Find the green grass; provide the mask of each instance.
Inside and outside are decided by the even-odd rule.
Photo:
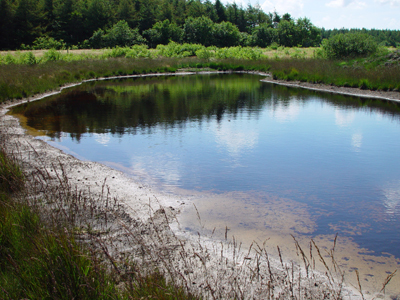
[[[164,277],[157,272],[142,276],[141,272],[134,271],[124,274],[125,278],[121,278],[117,272],[111,272],[96,251],[85,244],[76,240],[72,230],[67,225],[59,226],[41,219],[36,206],[30,206],[28,198],[23,196],[23,188],[24,176],[18,164],[0,149],[0,177],[1,181],[0,192],[0,299],[151,299],[197,299],[188,294],[181,288],[166,283]],[[117,287],[122,279],[125,283],[126,288]],[[139,265],[132,270],[141,270]]]
[[[400,65],[394,65],[390,67],[386,67],[383,65],[378,65],[374,67],[368,67],[362,64],[350,65],[341,61],[335,61],[323,59],[294,59],[292,60],[271,61],[271,68],[274,79],[289,80],[294,80],[313,83],[321,83],[338,86],[351,87],[374,90],[400,90]]]
[[[388,50],[383,50],[371,57],[358,59],[336,61],[318,57],[312,58],[308,55],[301,55],[301,50],[297,48],[290,49],[291,54],[283,58],[277,56],[273,58],[258,48],[233,47],[229,48],[206,48],[200,45],[195,45],[171,43],[151,51],[144,46],[137,46],[130,48],[123,48],[105,49],[101,52],[94,54],[87,53],[73,54],[51,50],[44,52],[42,56],[37,57],[30,52],[18,52],[14,54],[0,55],[0,103],[9,99],[19,99],[53,90],[67,84],[93,78],[150,73],[157,73],[174,72],[181,68],[201,69],[206,68],[221,71],[231,70],[236,71],[270,71],[275,79],[300,81],[375,90],[400,90],[400,64],[396,63],[386,66]]]

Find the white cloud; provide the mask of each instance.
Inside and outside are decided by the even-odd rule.
[[[94,133],[93,135],[96,142],[105,146],[107,146],[110,140],[110,136],[107,134],[100,134]]]
[[[390,4],[392,6],[399,6],[400,4],[400,0],[376,0],[374,1],[383,5]]]
[[[326,6],[334,8],[341,8],[351,6],[352,8],[359,9],[366,7],[367,5],[365,2],[356,0],[333,0],[326,4]],[[381,1],[383,1],[382,0],[378,0]],[[383,0],[384,1],[386,0]]]
[[[239,6],[241,6],[241,5],[245,8],[246,8],[249,2],[250,1],[244,0],[226,0],[225,3],[227,3],[231,4],[235,3]]]
[[[361,134],[353,134],[352,137],[352,146],[354,151],[356,152],[360,152],[361,150],[363,135]]]
[[[352,124],[355,118],[355,114],[354,111],[350,110],[346,110],[336,109],[335,112],[335,123],[340,127],[346,127]]]
[[[224,123],[216,129],[215,135],[216,137],[216,141],[221,147],[226,149],[230,155],[234,158],[238,158],[242,152],[248,151],[250,149],[254,148],[258,141],[258,132],[254,131],[250,128],[237,127],[240,125],[233,122],[228,123]]]
[[[279,13],[281,14],[288,13],[292,15],[292,17],[296,18],[302,16],[303,16],[303,12],[304,2],[303,0],[266,0],[261,6],[262,9],[267,12],[272,12],[275,10]]]
[[[271,112],[272,116],[279,122],[281,123],[295,120],[299,114],[301,109],[301,105],[296,102],[292,102],[288,105],[290,106],[279,105],[275,106]]]
[[[385,197],[383,203],[386,209],[386,213],[389,215],[396,215],[399,213],[400,209],[400,182],[395,182],[391,184],[390,184],[383,188],[383,193]]]

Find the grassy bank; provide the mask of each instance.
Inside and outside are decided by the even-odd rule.
[[[94,78],[136,74],[174,72],[180,69],[189,68],[193,70],[197,70],[205,68],[215,70],[242,70],[271,72],[275,79],[316,83],[373,90],[400,90],[400,74],[399,53],[387,50],[383,50],[371,57],[354,60],[329,60],[322,57],[319,48],[304,49],[298,48],[287,48],[269,49],[234,47],[230,48],[207,48],[200,45],[178,44],[172,43],[166,46],[161,45],[155,50],[150,50],[143,46],[137,46],[130,48],[121,48],[107,49],[88,52],[66,53],[50,50],[36,55],[31,52],[19,52],[0,55],[0,102],[10,99],[18,99],[50,91],[66,84]]]
[[[43,219],[38,203],[33,203],[29,193],[24,187],[26,183],[23,172],[14,159],[8,155],[1,148],[0,153],[0,299],[141,299],[145,298],[168,299],[196,299],[178,287],[166,283],[165,278],[156,272],[144,276],[138,272],[126,272],[122,279],[120,272],[113,272],[103,260],[103,255],[87,244],[76,239],[76,231],[72,227],[74,223],[60,221],[55,214]],[[124,285],[120,285],[123,280]]]
[[[371,90],[392,91],[390,90],[400,91],[400,64],[389,65],[379,64],[374,65],[367,61],[333,61],[322,59],[318,59],[302,60],[294,59],[290,60],[275,62],[277,61],[270,62],[273,78],[282,80],[308,82],[313,83],[320,83],[337,86],[358,88],[367,90]]]

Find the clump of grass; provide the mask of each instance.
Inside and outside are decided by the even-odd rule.
[[[183,289],[170,284],[161,274],[155,271],[141,275],[140,268],[131,268],[129,272],[122,273],[109,254],[108,249],[98,238],[98,227],[87,224],[85,232],[92,238],[84,242],[79,238],[78,229],[84,217],[98,218],[100,215],[94,201],[90,202],[79,193],[74,193],[64,173],[57,174],[58,182],[52,189],[43,179],[50,180],[48,171],[36,169],[36,175],[26,178],[28,186],[24,191],[22,184],[24,177],[16,161],[7,154],[5,150],[0,150],[0,176],[1,180],[0,193],[0,299],[138,299],[143,297],[162,299],[196,299]],[[110,269],[106,259],[114,264],[115,270]],[[121,279],[125,284],[120,286]],[[37,198],[39,192],[43,195]]]
[[[8,155],[6,153],[3,149],[0,149],[0,192],[8,194],[17,191],[22,188],[24,179],[23,173],[19,165],[15,163],[14,159],[13,159]]]

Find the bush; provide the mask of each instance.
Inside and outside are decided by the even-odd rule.
[[[62,39],[60,40],[55,40],[54,38],[45,36],[46,37],[39,37],[33,42],[33,46],[31,47],[33,50],[50,49],[62,50],[66,49],[66,44]]]
[[[156,49],[157,51],[158,56],[167,57],[178,57],[183,58],[181,57],[195,56],[197,51],[203,49],[205,49],[205,47],[199,44],[189,44],[185,43],[183,44],[179,44],[174,42],[171,42],[167,45],[158,45]]]
[[[121,20],[110,28],[105,31],[99,29],[95,32],[89,40],[84,42],[84,44],[97,49],[105,47],[117,47],[115,46],[124,47],[128,47],[134,45],[141,44],[145,44],[147,41],[139,34],[139,30],[136,28],[134,29],[130,28],[127,22],[123,20]]]
[[[327,57],[334,59],[350,57],[360,57],[370,55],[374,53],[378,50],[378,45],[376,41],[370,35],[361,33],[348,33],[344,34],[338,34],[328,39],[323,41],[322,47]]]
[[[51,49],[46,52],[45,52],[43,56],[42,61],[46,62],[49,61],[57,61],[62,59],[62,54],[60,52],[53,49]]]

